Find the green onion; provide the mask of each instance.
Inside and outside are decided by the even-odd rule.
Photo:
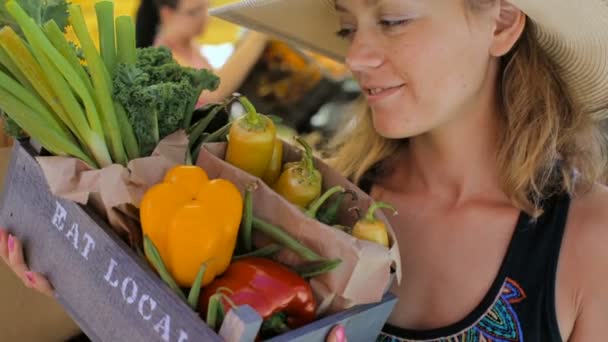
[[[41,97],[50,106],[53,111],[70,130],[78,135],[68,115],[56,96],[48,81],[48,76],[43,72],[41,67],[23,41],[10,26],[6,26],[0,30],[0,45],[11,61],[19,72],[24,75],[35,90]]]
[[[5,50],[0,46],[0,64],[4,66],[9,73],[18,81],[24,86],[31,90],[33,92],[35,91],[31,84],[27,78],[12,60]]]
[[[23,129],[41,143],[44,148],[56,155],[71,155],[87,163],[92,167],[96,167],[95,162],[91,159],[80,149],[66,138],[63,134],[41,124],[38,116],[32,115],[33,109],[5,90],[0,88],[0,108]]]
[[[95,9],[97,17],[100,50],[101,56],[110,75],[112,75],[115,69],[116,63],[116,53],[114,21],[114,3],[111,1],[100,1],[95,4]]]
[[[72,122],[87,146],[91,151],[98,163],[103,167],[112,163],[107,147],[103,140],[103,129],[93,99],[81,77],[65,58],[53,45],[32,18],[14,1],[10,1],[6,4],[7,9],[17,22],[28,40],[33,51],[39,62],[49,77],[49,81],[70,116]],[[86,110],[86,118],[73,93],[69,89],[69,85],[74,90],[82,101]]]
[[[118,63],[123,63],[132,65],[136,63],[137,56],[136,53],[136,48],[135,27],[131,16],[120,16],[116,18],[117,46],[117,55]]]
[[[5,73],[0,72],[0,88],[7,92],[23,103],[27,104],[31,109],[31,113],[26,113],[27,115],[36,115],[41,122],[38,124],[59,132],[63,131],[63,127],[39,99],[32,93],[26,89],[20,84]],[[76,140],[71,140],[72,143],[77,144]],[[71,138],[71,134],[66,137]]]
[[[96,98],[100,107],[100,111],[106,141],[110,147],[113,160],[118,163],[123,165],[127,165],[127,158],[123,144],[123,140],[121,136],[113,101],[111,96],[112,92],[112,84],[110,83],[109,74],[88,32],[80,5],[70,4],[69,11],[73,28],[79,40],[89,67],[95,90]]]
[[[121,135],[124,140],[124,144],[127,155],[130,161],[140,157],[139,145],[132,126],[129,121],[126,111],[122,105],[118,101],[114,101],[115,108],[117,119],[119,124],[120,130]]]
[[[94,90],[90,78],[81,64],[78,57],[68,42],[64,34],[54,20],[50,20],[44,24],[43,28],[49,40],[58,51],[70,64],[80,77],[85,84],[90,94],[94,94]]]

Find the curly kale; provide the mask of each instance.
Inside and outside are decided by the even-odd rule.
[[[161,113],[165,113],[158,118],[159,124],[159,132],[161,137],[164,137],[180,129],[187,107],[187,101],[166,101],[162,103],[162,108]],[[191,97],[193,93],[193,89],[184,79],[179,82],[168,82],[159,84],[151,87],[157,87],[158,89],[159,98],[170,98],[187,99]]]
[[[188,125],[185,121],[189,119],[196,103],[202,91],[206,89],[212,90],[216,89],[219,83],[219,78],[211,72],[206,70],[200,70],[181,66],[174,61],[170,51],[163,47],[148,48],[138,49],[136,65],[118,64],[113,79],[113,95],[116,100],[123,105],[138,141],[141,155],[146,156],[151,153],[161,139]]]
[[[136,66],[147,72],[156,67],[167,64],[174,64],[172,53],[169,49],[163,46],[153,47],[139,48],[136,53],[137,57]]]

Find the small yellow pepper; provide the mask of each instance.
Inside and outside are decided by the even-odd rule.
[[[234,251],[243,209],[242,195],[234,184],[224,179],[209,180],[205,171],[201,167],[181,165],[170,170],[165,176],[163,182],[151,187],[145,194],[140,205],[140,215],[143,233],[149,237],[156,247],[167,269],[178,285],[185,287],[192,287],[202,263],[206,262],[207,266],[202,283],[203,286],[208,284],[217,276],[225,271],[228,267]]]
[[[272,157],[264,174],[262,178],[265,183],[271,186],[276,182],[280,175],[282,170],[283,148],[283,143],[281,139],[277,138],[275,142]]]
[[[296,162],[291,162],[283,164],[283,170],[276,182],[271,187],[285,199],[293,204],[302,208],[306,208],[316,199],[321,195],[322,187],[322,175],[318,169],[314,166],[314,158],[312,148],[307,142],[300,138],[296,137],[297,142],[303,146],[304,150],[300,161]]]
[[[227,162],[257,177],[263,177],[273,156],[277,137],[276,132],[276,126],[268,116],[257,113],[256,109],[246,97],[240,96],[238,99],[247,111],[247,114],[243,115],[234,121],[231,126],[228,135],[228,141],[225,158]]]
[[[382,202],[374,202],[369,207],[365,217],[358,221],[353,228],[352,233],[353,236],[360,239],[366,240],[380,244],[386,247],[389,247],[389,238],[386,226],[383,221],[379,220],[375,217],[375,210],[382,208],[386,208],[392,210],[395,215],[397,213],[394,207]]]

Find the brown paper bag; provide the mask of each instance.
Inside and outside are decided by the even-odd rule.
[[[305,216],[298,208],[284,199],[258,178],[235,167],[224,161],[226,143],[204,144],[196,163],[205,170],[210,178],[224,178],[234,183],[243,194],[248,185],[257,184],[256,190],[252,192],[254,215],[282,228],[292,236],[322,256],[330,259],[339,258],[343,261],[335,270],[312,279],[311,283],[316,293],[322,292],[322,299],[333,298],[330,311],[341,310],[355,305],[378,302],[388,288],[394,276],[399,283],[401,279],[401,269],[398,245],[392,228],[382,212],[378,211],[377,215],[388,227],[391,244],[389,249],[375,243],[358,239],[342,231]],[[323,191],[335,185],[341,185],[356,192],[358,196],[357,206],[364,212],[369,206],[371,199],[367,194],[318,159],[314,163],[323,176]],[[301,158],[301,150],[284,142],[284,162],[295,161]],[[354,203],[342,205],[340,213],[340,222],[352,226],[356,219],[347,209]],[[301,262],[294,254],[284,253],[277,256],[281,261],[294,266]]]
[[[166,172],[175,165],[184,163],[188,145],[188,138],[184,131],[180,130],[164,138],[158,145],[151,156],[132,160],[125,166],[114,164],[101,169],[92,169],[79,159],[73,158],[54,156],[36,158],[42,169],[51,191],[55,196],[89,206],[103,219],[124,239],[134,248],[140,245],[142,239],[138,211],[139,204],[145,192],[152,186],[162,181]]]

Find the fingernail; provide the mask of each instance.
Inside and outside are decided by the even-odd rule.
[[[35,280],[31,271],[27,271],[26,270],[25,275],[27,279],[31,285],[35,285]]]
[[[8,239],[8,246],[9,252],[13,252],[14,246],[14,238],[13,236],[9,234]]]
[[[336,336],[337,342],[345,342],[346,340],[345,331],[343,326],[339,326],[336,331]]]

